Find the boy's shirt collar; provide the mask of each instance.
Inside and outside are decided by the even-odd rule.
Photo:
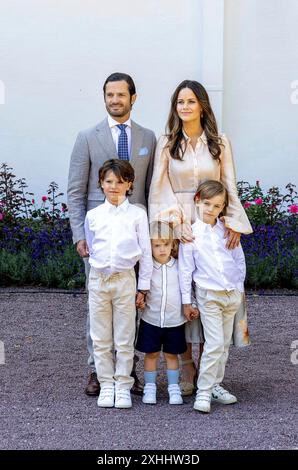
[[[216,224],[213,226],[204,222],[200,219],[197,217],[195,222],[193,225],[194,228],[198,228],[200,232],[201,231],[204,232],[211,229],[217,229],[224,230],[224,225],[222,221],[218,218],[216,220]]]
[[[117,209],[118,213],[120,211],[122,211],[126,212],[129,206],[129,202],[127,198],[125,198],[125,199],[120,205],[116,206],[110,203],[106,198],[104,202],[104,206],[105,205],[107,210],[110,212],[114,211],[114,213]]]
[[[170,260],[166,263],[162,264],[157,261],[153,258],[153,264],[156,269],[160,269],[163,265],[165,265],[169,267],[171,267],[175,264],[176,260],[176,259],[171,256]]]

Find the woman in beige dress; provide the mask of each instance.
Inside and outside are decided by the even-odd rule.
[[[208,95],[204,87],[196,81],[185,80],[177,86],[171,100],[171,108],[167,125],[167,134],[159,139],[156,150],[154,168],[149,197],[149,213],[150,221],[159,220],[172,225],[175,231],[176,237],[183,243],[187,243],[193,240],[191,225],[195,220],[195,208],[193,197],[200,182],[211,179],[221,181],[229,192],[229,205],[223,218],[226,229],[227,247],[231,249],[239,245],[241,233],[247,234],[252,232],[251,226],[238,197],[237,191],[233,158],[230,143],[225,135],[219,135],[215,117],[210,104]],[[194,393],[197,370],[192,358],[192,343],[203,343],[200,320],[195,320],[187,324],[186,331],[186,337],[188,344],[188,350],[182,357],[182,378],[181,387],[183,395],[188,395]],[[245,306],[244,301],[242,306],[235,318],[233,340],[235,345],[243,346],[249,344],[249,339]]]

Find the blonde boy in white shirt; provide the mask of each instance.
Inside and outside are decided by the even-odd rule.
[[[226,248],[225,229],[224,225],[218,217],[224,210],[228,203],[228,195],[224,186],[218,181],[209,180],[201,183],[195,196],[198,217],[192,228],[195,239],[192,243],[180,244],[179,253],[179,277],[184,313],[188,320],[192,320],[191,293],[192,279],[195,283],[196,289],[196,297],[204,332],[205,340],[197,386],[198,386],[194,409],[209,414],[211,399],[223,404],[231,404],[237,402],[237,398],[226,390],[220,385],[223,380],[225,368],[232,336],[234,317],[240,306],[246,272],[245,259],[241,245],[231,250]]]
[[[185,328],[186,319],[183,313],[178,273],[178,261],[173,257],[174,251],[177,256],[177,247],[170,225],[159,222],[153,222],[150,226],[150,231],[153,261],[153,270],[150,289],[145,301],[138,304],[139,308],[143,309],[137,338],[136,349],[145,353],[144,364],[144,375],[145,387],[142,401],[146,404],[156,404],[156,391],[157,365],[162,350],[167,368],[169,404],[174,405],[184,404],[178,383],[179,379],[179,366],[178,355],[186,351]]]
[[[131,408],[132,404],[130,390],[135,380],[130,375],[132,370],[134,351],[136,302],[136,281],[134,267],[139,260],[138,290],[147,291],[150,287],[150,283],[152,272],[152,258],[148,224],[146,212],[141,208],[129,203],[127,196],[132,190],[134,178],[134,171],[131,165],[125,160],[114,159],[106,161],[99,171],[99,183],[106,197],[105,203],[87,212],[85,223],[85,231],[89,254],[90,271],[88,288],[89,294],[90,324],[90,331],[93,344],[96,370],[101,389],[97,404],[101,407]],[[145,293],[139,291],[137,298],[138,303],[144,299]],[[116,357],[114,361],[114,350]]]

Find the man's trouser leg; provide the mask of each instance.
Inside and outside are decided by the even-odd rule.
[[[89,305],[89,301],[87,301],[87,309],[86,326],[86,330],[87,348],[89,356],[88,357],[88,364],[91,372],[96,372],[95,364],[94,359],[93,343],[92,340],[90,333],[90,316]],[[88,289],[89,277],[90,269],[89,258],[84,258],[86,281],[85,283],[87,295],[88,295]]]

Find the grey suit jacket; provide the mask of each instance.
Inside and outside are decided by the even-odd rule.
[[[84,229],[84,222],[87,211],[95,207],[104,201],[104,195],[102,191],[98,186],[98,171],[105,161],[112,158],[118,158],[116,149],[109,126],[107,118],[96,126],[79,133],[74,146],[71,157],[69,172],[67,196],[68,196],[68,207],[71,227],[73,234],[73,239],[74,243],[85,238]],[[135,178],[133,194],[130,197],[130,202],[144,205],[146,208],[153,168],[156,139],[153,131],[144,128],[132,121],[131,124],[131,155],[130,162],[135,171]]]

